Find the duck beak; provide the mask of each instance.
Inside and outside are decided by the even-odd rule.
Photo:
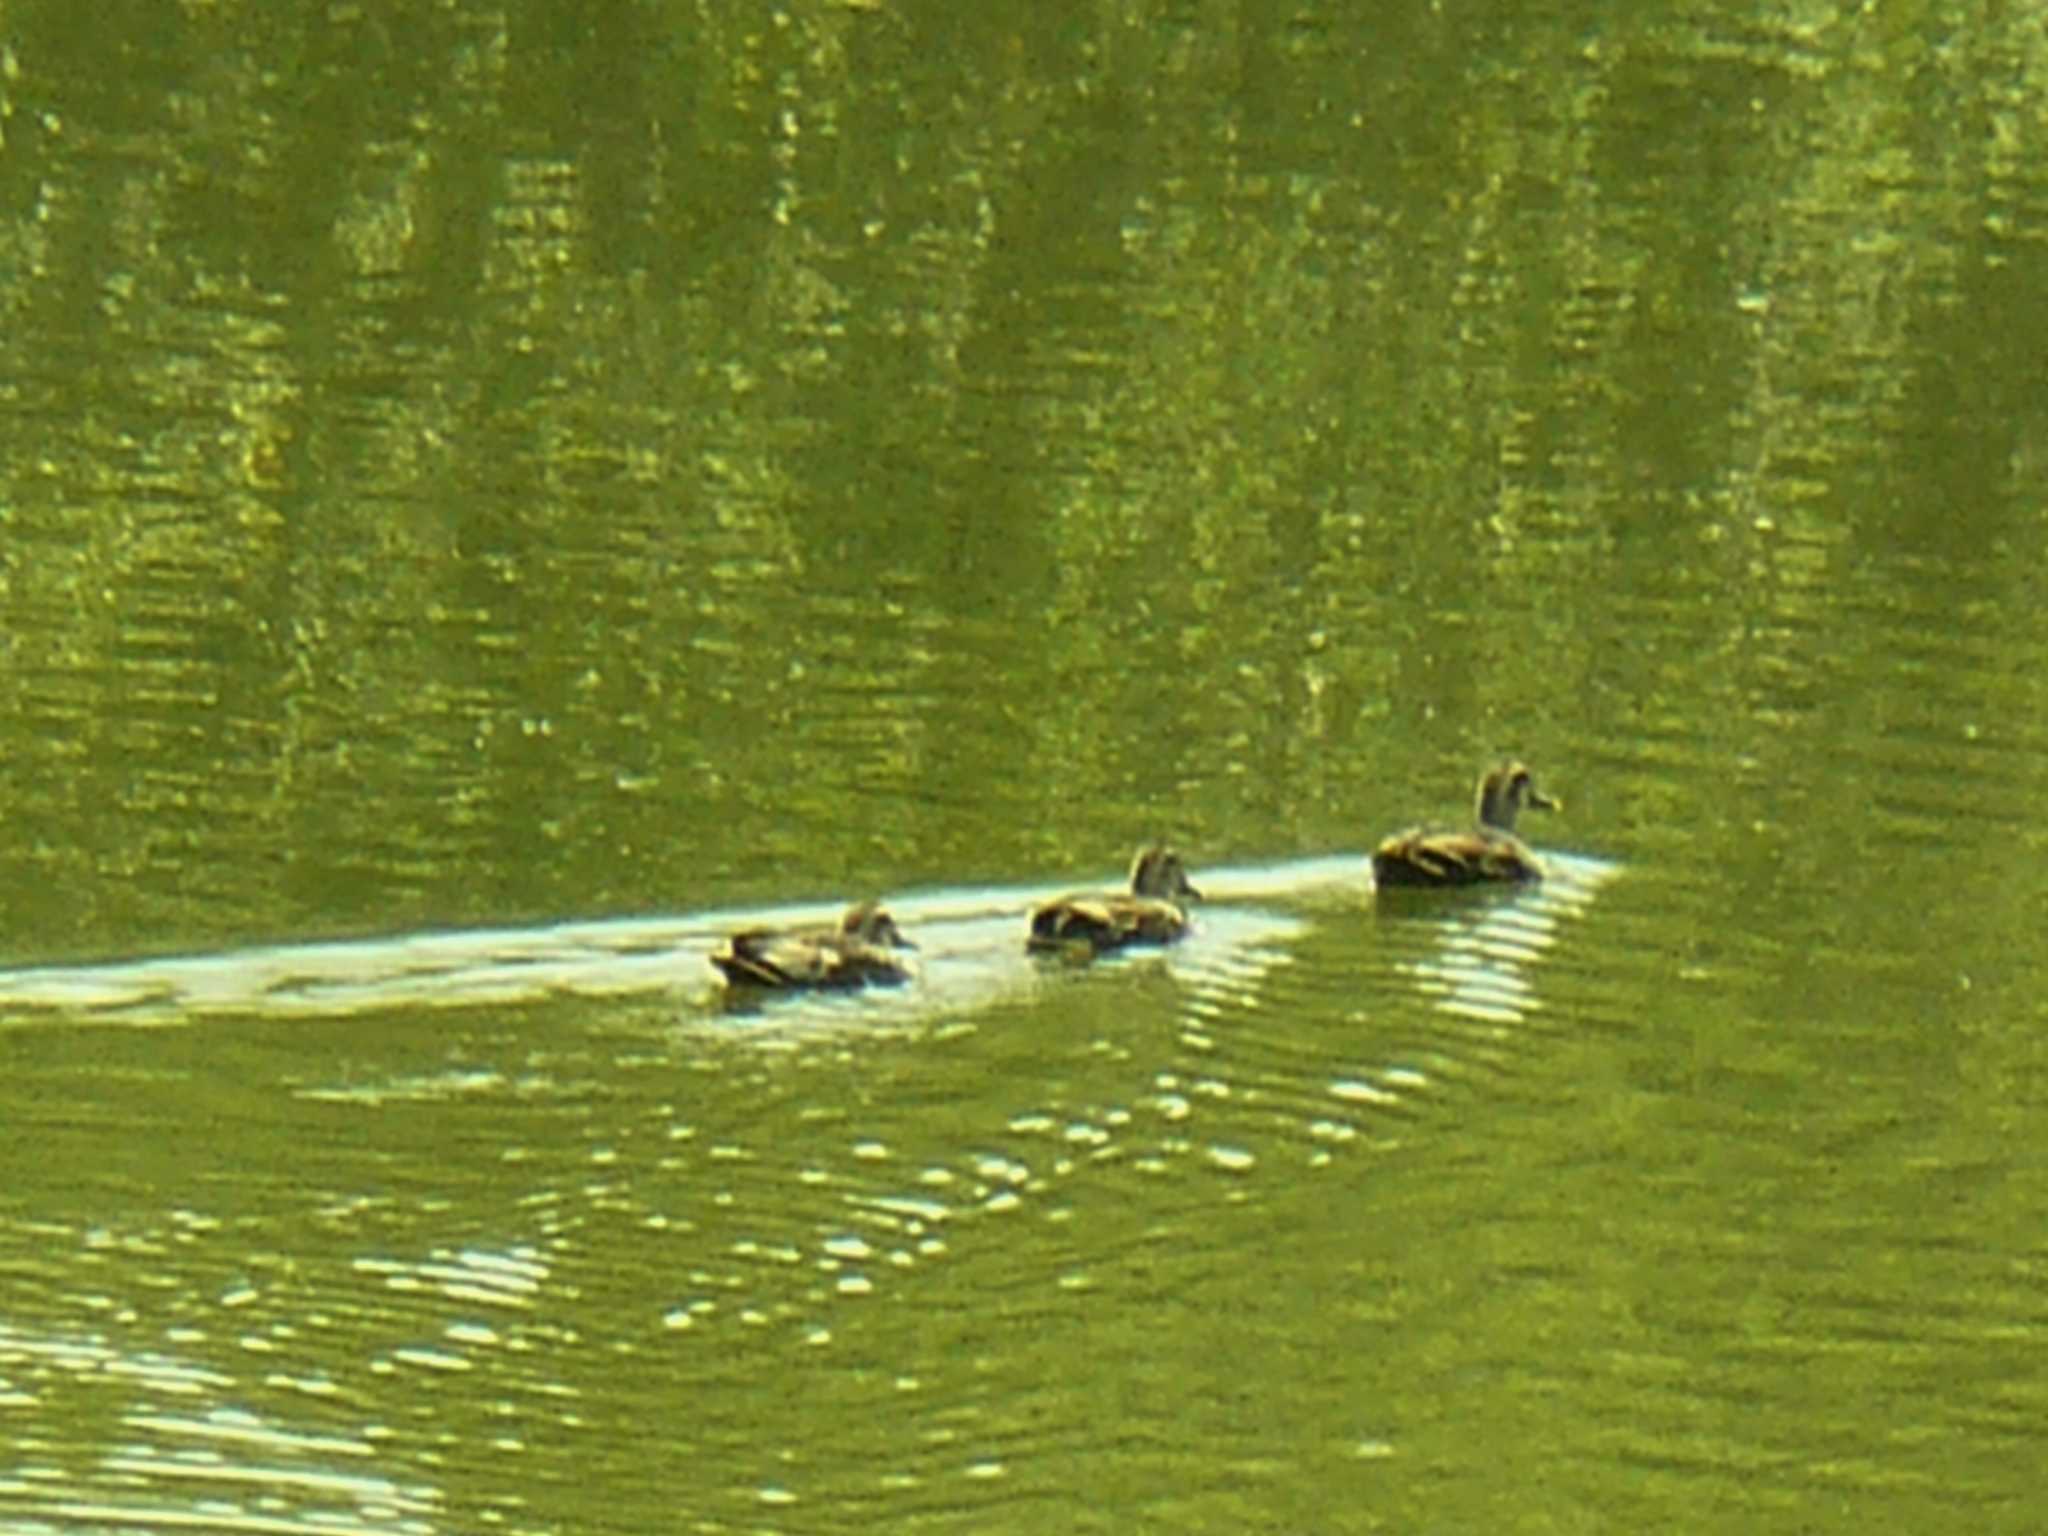
[[[1546,795],[1532,789],[1527,802],[1530,807],[1551,811],[1561,812],[1564,807],[1561,799]]]
[[[1199,900],[1205,899],[1200,891],[1189,882],[1183,881],[1180,889],[1179,894],[1188,898]]]

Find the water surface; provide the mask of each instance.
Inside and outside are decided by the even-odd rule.
[[[1711,3],[1379,14],[1101,10],[1013,18],[912,1],[772,10],[452,5],[410,17],[185,6],[136,31],[80,29],[66,7],[17,5],[0,31],[0,793],[0,1147],[0,1523],[25,1530],[913,1529],[2031,1529],[2042,1446],[2039,890],[2044,531],[2042,37],[2024,13],[1758,10]],[[880,894],[919,929],[930,963],[904,992],[731,1010],[703,956],[730,926]],[[1363,854],[1384,831],[1464,814],[1474,773],[1513,752],[1569,806],[1527,828],[1557,872],[1531,891],[1374,897]],[[1031,899],[1115,874],[1148,838],[1176,839],[1214,898],[1186,947],[1089,968],[1034,964],[1018,945]]]

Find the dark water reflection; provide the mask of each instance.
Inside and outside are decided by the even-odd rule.
[[[2041,1444],[2042,1105],[2043,496],[2041,38],[2025,10],[1782,14],[1710,4],[1372,16],[1018,15],[909,2],[775,11],[446,6],[428,18],[185,6],[118,40],[55,4],[14,6],[0,41],[0,933],[0,1273],[0,1526],[51,1529],[1096,1529],[2032,1528]],[[1477,766],[1523,754],[1571,805],[1542,829],[1557,875],[1530,892],[1376,901],[1356,849],[1423,817],[1456,815]],[[924,977],[902,993],[726,1009],[704,952],[742,919],[817,915],[882,892],[927,943]],[[1025,957],[1021,910],[1159,836],[1182,843],[1214,898],[1187,947],[1079,970]]]

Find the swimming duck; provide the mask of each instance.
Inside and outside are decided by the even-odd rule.
[[[1027,949],[1038,951],[1105,953],[1133,943],[1166,944],[1182,938],[1189,926],[1182,899],[1200,899],[1200,894],[1189,881],[1181,855],[1161,844],[1140,848],[1131,865],[1129,895],[1121,892],[1071,894],[1040,905],[1031,914]]]
[[[1529,769],[1518,761],[1507,761],[1483,774],[1476,790],[1476,827],[1465,831],[1431,831],[1413,829],[1383,840],[1371,857],[1377,886],[1448,886],[1490,882],[1514,882],[1541,879],[1544,869],[1535,855],[1514,833],[1515,820],[1524,806],[1561,811],[1562,803],[1539,792]]]
[[[724,948],[708,957],[732,984],[774,988],[852,988],[870,984],[895,985],[910,979],[897,951],[916,948],[898,928],[890,914],[876,902],[864,902],[849,907],[838,924],[788,929],[755,929],[732,935]]]

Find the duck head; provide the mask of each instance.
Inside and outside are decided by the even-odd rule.
[[[1183,860],[1176,851],[1163,845],[1152,845],[1139,850],[1132,863],[1130,874],[1131,889],[1134,895],[1177,901],[1181,899],[1202,899],[1201,894],[1189,881]]]
[[[1519,813],[1525,806],[1547,810],[1562,810],[1562,802],[1546,795],[1537,789],[1531,771],[1519,761],[1508,761],[1488,771],[1479,781],[1476,812],[1478,824],[1505,832],[1512,832]]]
[[[915,950],[917,946],[905,937],[888,911],[877,902],[869,901],[849,907],[843,917],[840,926],[841,937],[868,945],[884,945]]]

